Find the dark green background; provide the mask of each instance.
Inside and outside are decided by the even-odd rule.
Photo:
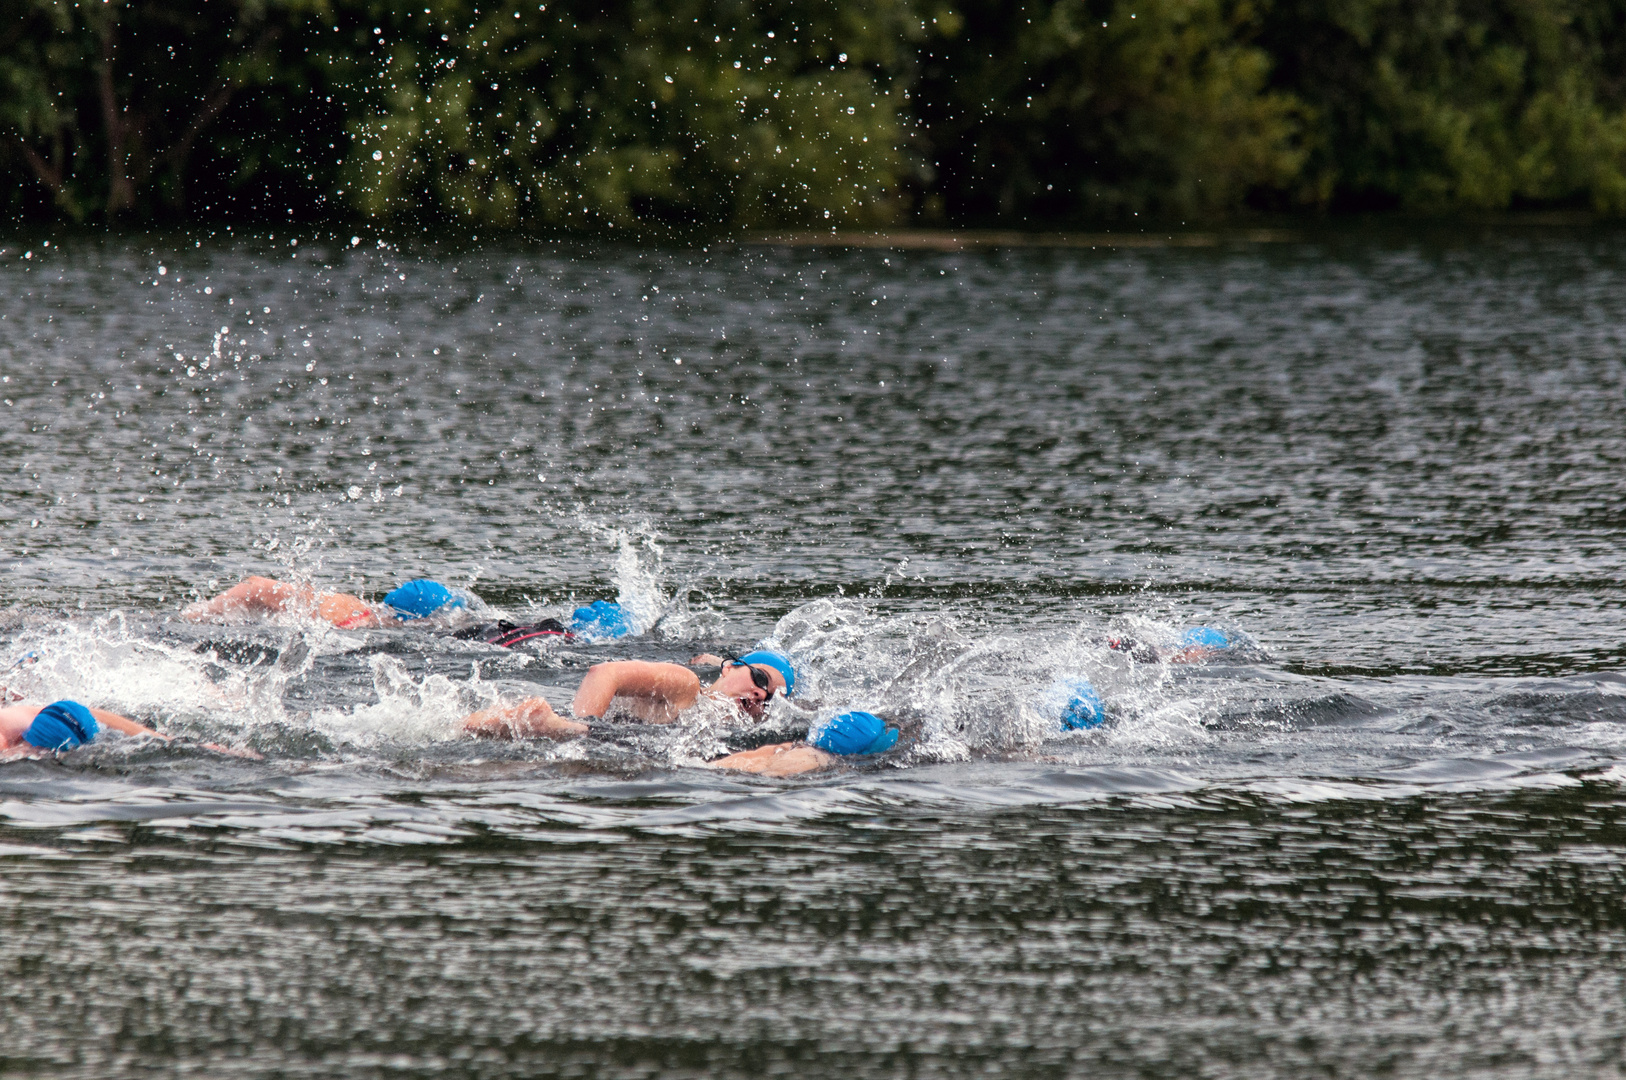
[[[321,0],[127,0],[77,6],[62,0],[2,0],[0,17],[0,201],[11,220],[148,221],[387,218],[492,228],[612,230],[681,235],[720,228],[812,225],[1169,223],[1253,212],[1580,210],[1615,215],[1626,209],[1626,4],[1619,0],[1064,0],[1026,3],[847,0],[748,4],[714,0],[601,4],[430,0],[422,7]]]

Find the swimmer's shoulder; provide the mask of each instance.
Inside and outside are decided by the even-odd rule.
[[[0,708],[0,748],[7,748],[18,745],[44,705],[24,700]]]

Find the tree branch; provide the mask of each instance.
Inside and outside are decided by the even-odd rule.
[[[13,139],[30,167],[38,178],[51,190],[54,196],[61,198],[64,179],[61,170],[52,166],[37,151],[21,138],[14,135]]]
[[[174,143],[156,156],[155,162],[167,164],[174,172],[176,191],[175,200],[179,204],[181,177],[197,137],[224,112],[237,91],[245,85],[241,78],[231,78],[224,81],[205,101],[203,106]],[[259,40],[249,52],[258,53],[271,46],[280,36],[281,28],[271,28],[262,34]]]
[[[126,172],[126,149],[129,127],[119,107],[113,81],[113,63],[117,45],[117,25],[114,14],[104,26],[101,35],[101,59],[98,82],[108,144],[109,190],[106,211],[109,216],[133,207],[135,201],[133,185]]]
[[[204,106],[174,143],[156,156],[157,162],[168,162],[179,167],[190,153],[192,146],[199,134],[223,112],[242,83],[231,80],[222,84],[205,102]]]

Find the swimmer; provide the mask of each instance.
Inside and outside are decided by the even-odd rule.
[[[899,729],[871,712],[853,711],[837,715],[804,742],[783,742],[738,752],[708,763],[708,767],[775,777],[793,776],[834,765],[841,759],[882,754],[894,748],[900,739]],[[1048,713],[1063,731],[1089,730],[1102,726],[1107,719],[1105,708],[1093,685],[1080,675],[1059,678],[1035,702],[1041,713]]]
[[[183,610],[183,617],[193,621],[290,612],[320,618],[343,630],[394,627],[467,608],[466,599],[441,583],[427,579],[409,580],[383,596],[382,602],[375,605],[350,594],[318,592],[314,587],[253,575],[211,599],[192,604]],[[462,629],[453,636],[508,647],[533,639],[586,637],[591,640],[610,640],[631,634],[636,630],[624,608],[614,602],[600,600],[575,611],[569,626],[553,618],[528,626],[505,621]]]
[[[152,736],[169,742],[172,738],[115,713],[87,707],[69,699],[42,705],[20,699],[0,706],[0,759],[40,753],[70,750],[92,741],[104,727],[132,736]],[[5,697],[13,696],[6,690]]]
[[[797,673],[787,656],[771,650],[760,649],[731,660],[703,656],[694,658],[697,663],[720,659],[722,669],[717,680],[705,687],[692,670],[679,664],[638,661],[613,661],[592,666],[578,689],[570,709],[574,719],[561,718],[544,698],[535,698],[474,713],[463,720],[463,728],[472,735],[496,738],[539,736],[567,739],[590,731],[583,719],[602,718],[614,702],[645,723],[669,724],[704,697],[729,702],[752,717],[760,716],[766,702],[776,694],[794,694]]]
[[[1129,654],[1132,659],[1142,663],[1167,662],[1177,664],[1200,663],[1235,645],[1236,641],[1229,635],[1210,627],[1196,627],[1184,631],[1178,646],[1172,649],[1162,648],[1127,636],[1106,639],[1108,649]]]
[[[386,595],[382,604],[376,606],[352,595],[340,593],[323,593],[308,585],[284,582],[262,576],[251,576],[211,599],[192,604],[183,610],[183,617],[193,621],[290,612],[320,618],[341,629],[374,628],[425,618],[444,609],[463,608],[467,602],[439,583],[426,580],[409,581]]]
[[[1087,730],[1101,727],[1107,720],[1105,707],[1098,693],[1088,679],[1074,675],[1058,678],[1034,703],[1040,713],[1056,718],[1063,731]]]
[[[900,738],[899,730],[871,712],[853,711],[838,715],[807,741],[778,743],[732,754],[708,763],[708,767],[775,777],[791,776],[831,766],[844,757],[868,756],[883,753],[893,748]]]

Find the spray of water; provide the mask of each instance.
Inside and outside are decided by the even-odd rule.
[[[801,699],[818,712],[813,731],[838,712],[859,708],[904,722],[914,736],[911,754],[916,761],[959,761],[978,753],[1027,751],[1041,746],[1064,753],[1067,746],[1111,744],[1121,749],[1196,746],[1211,741],[1213,724],[1221,712],[1223,683],[1181,677],[1179,668],[1161,660],[1145,661],[1111,649],[1105,643],[1125,630],[1084,619],[1071,629],[1013,634],[943,616],[887,616],[871,602],[837,598],[810,602],[785,615],[777,625],[770,643],[790,653],[801,671]],[[1079,678],[1087,679],[1105,700],[1111,723],[1098,730],[1062,732],[1057,683]],[[1131,627],[1140,640],[1157,643],[1161,655],[1177,655],[1180,626],[1140,616]]]
[[[646,521],[606,523],[578,508],[573,517],[580,528],[592,538],[614,550],[610,568],[617,603],[628,613],[637,634],[653,634],[665,641],[685,641],[718,636],[723,628],[723,619],[713,611],[691,603],[688,583],[670,584],[665,564],[665,552],[658,532]]]
[[[473,665],[469,679],[463,682],[435,672],[415,679],[400,660],[386,655],[373,655],[368,660],[376,702],[346,708],[317,709],[309,715],[310,726],[337,746],[351,750],[445,742],[464,737],[459,721],[471,712],[497,703],[498,690],[481,680],[478,664]]]
[[[26,629],[11,641],[11,649],[34,656],[32,662],[13,668],[6,680],[11,689],[35,701],[70,699],[122,713],[174,734],[193,734],[231,741],[261,727],[288,723],[283,700],[289,682],[307,675],[327,633],[325,625],[279,626],[277,639],[254,651],[252,659],[229,655],[216,645],[165,640],[146,626],[132,624],[121,611],[84,622],[57,622]]]

